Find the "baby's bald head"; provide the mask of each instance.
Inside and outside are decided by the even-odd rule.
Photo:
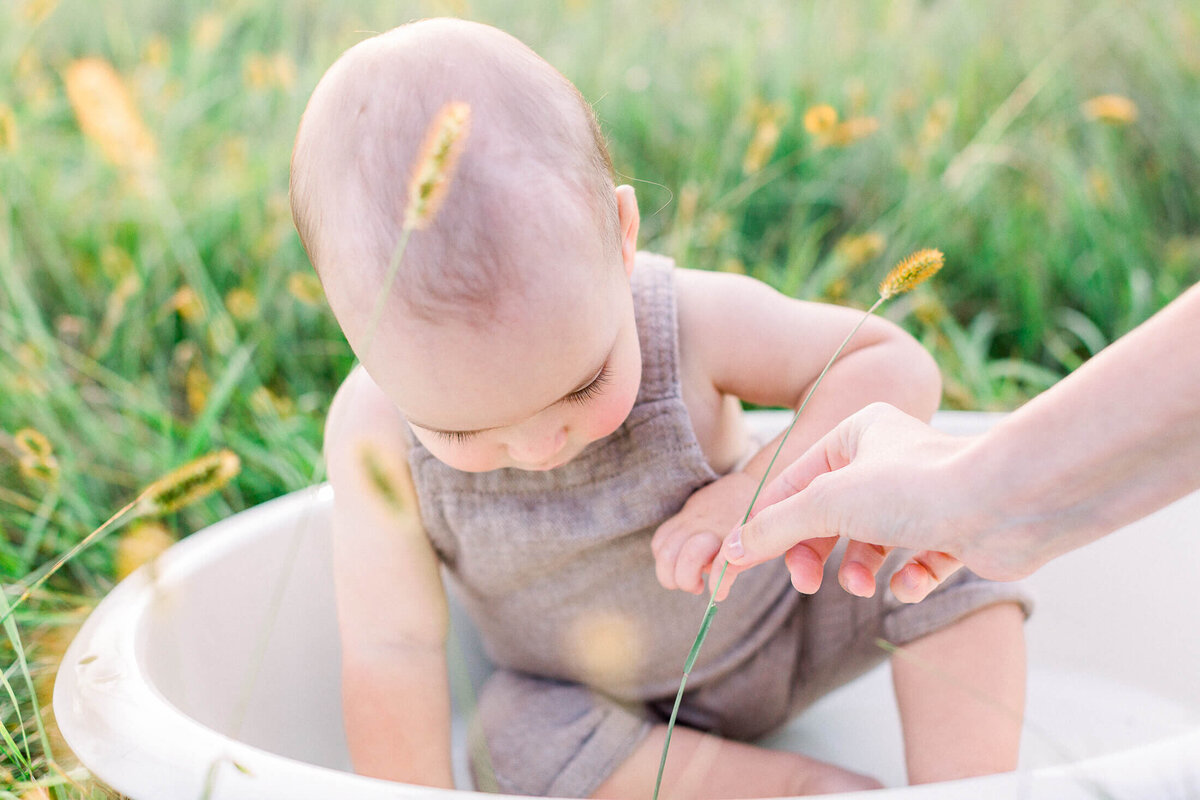
[[[619,267],[621,257],[616,202],[607,152],[592,111],[570,82],[518,40],[489,26],[457,20],[429,20],[406,25],[358,44],[346,52],[321,79],[305,111],[293,153],[291,183],[292,216],[345,334],[356,347],[401,234],[411,178],[427,128],[445,103],[461,100],[471,107],[470,131],[442,206],[429,227],[413,233],[385,311],[428,319],[487,320],[506,297],[518,297],[542,269]]]

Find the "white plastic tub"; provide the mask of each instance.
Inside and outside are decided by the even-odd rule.
[[[329,570],[331,489],[318,486],[245,511],[190,537],[116,587],[94,611],[62,661],[54,694],[54,712],[68,744],[97,776],[136,800],[219,798],[468,798],[466,791],[445,791],[369,779],[351,774],[340,716],[338,640]],[[899,728],[886,665],[827,697],[767,743],[788,747],[876,776],[895,788],[843,797],[914,800],[918,798],[1099,798],[1154,800],[1200,797],[1200,547],[1199,493],[1087,548],[1051,563],[1031,579],[1039,602],[1028,627],[1030,679],[1021,770],[1015,773],[923,787],[905,787]],[[457,668],[477,681],[486,669],[468,625],[456,614]],[[943,412],[935,423],[952,433],[980,430],[993,416]],[[758,425],[779,425],[779,416],[759,415]]]

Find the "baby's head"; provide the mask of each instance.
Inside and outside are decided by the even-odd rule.
[[[631,409],[640,377],[640,359],[628,280],[633,263],[639,217],[631,188],[614,188],[607,152],[591,109],[565,78],[517,40],[489,26],[455,20],[429,20],[404,26],[351,47],[322,78],[304,114],[293,155],[291,195],[295,222],[339,324],[370,375],[408,419],[418,437],[442,460],[461,469],[550,468],[572,458],[588,443],[615,430]],[[403,225],[410,181],[427,127],[446,102],[463,101],[471,110],[470,129],[443,203],[428,227],[413,233],[375,331],[367,330]]]

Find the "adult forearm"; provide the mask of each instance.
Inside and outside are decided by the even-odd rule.
[[[1194,287],[1158,314],[1093,358],[1061,382],[1005,419],[971,448],[969,473],[979,477],[988,520],[978,540],[1008,541],[1014,554],[1021,553],[1029,569],[1135,520],[1200,487],[1200,287]],[[971,564],[972,552],[964,547],[962,558]]]

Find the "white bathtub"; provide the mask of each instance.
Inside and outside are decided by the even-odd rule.
[[[324,486],[292,494],[234,516],[184,540],[114,589],[92,614],[62,661],[52,702],[59,726],[74,752],[96,775],[135,800],[267,798],[467,798],[470,794],[380,781],[351,774],[340,716],[338,641],[329,571],[331,490]],[[1015,773],[920,787],[905,787],[900,733],[886,665],[826,697],[768,744],[796,749],[876,776],[895,789],[841,796],[882,800],[953,798],[1104,798],[1138,800],[1200,797],[1200,514],[1200,493],[1082,550],[1051,563],[1031,579],[1039,602],[1028,629],[1030,673],[1022,765]],[[450,658],[459,677],[478,681],[486,668],[470,629],[456,612],[454,623],[460,653]],[[952,433],[980,430],[994,417],[953,412],[939,414],[935,424]],[[779,416],[758,415],[756,424],[778,426]]]

